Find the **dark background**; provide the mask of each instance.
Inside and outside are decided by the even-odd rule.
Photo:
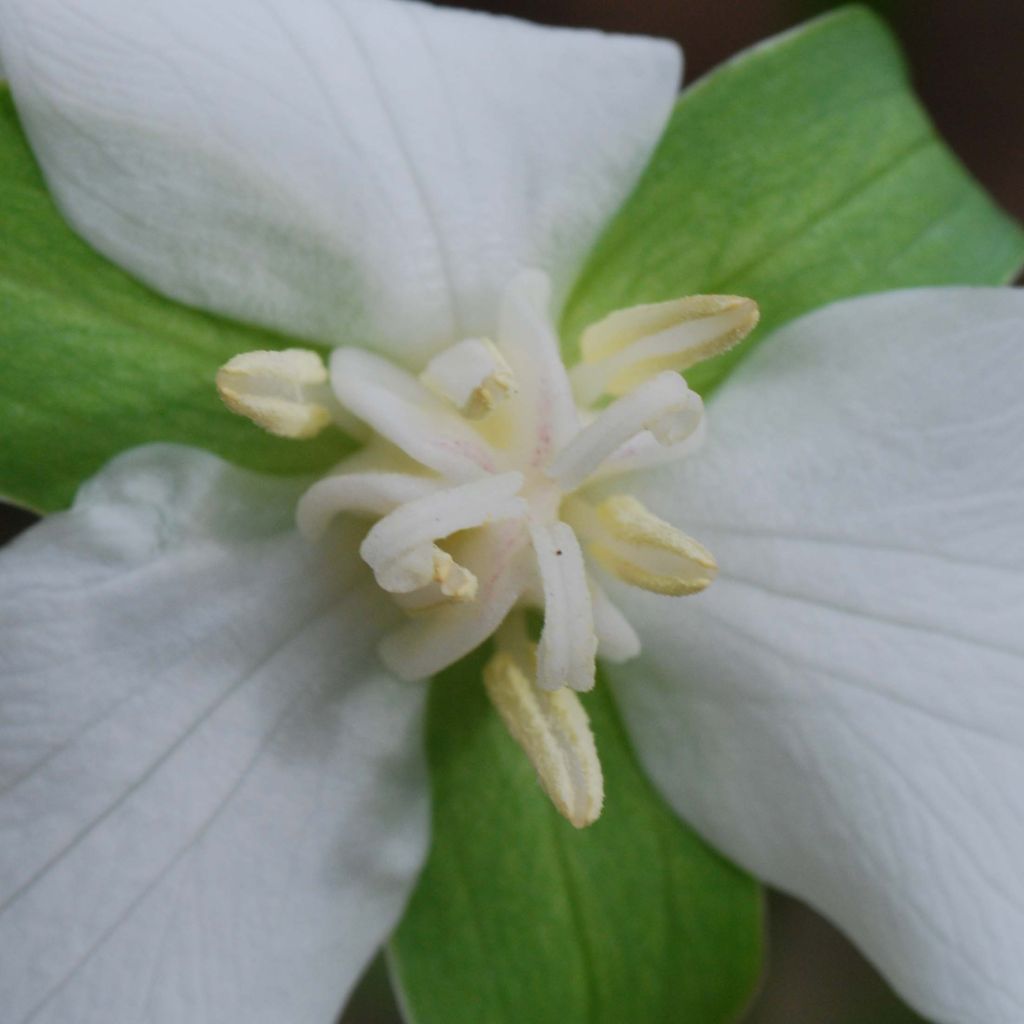
[[[902,40],[917,89],[941,133],[973,173],[1008,211],[1024,221],[1024,0],[881,0],[870,5],[884,15]],[[832,928],[793,901],[773,895],[770,910],[769,957],[767,980],[744,1024],[905,1024],[918,1020],[892,996],[875,973]],[[837,5],[823,0],[475,0],[472,4],[449,3],[516,15],[541,22],[674,37],[686,52],[686,82],[691,82],[741,49]],[[345,1024],[391,1024],[398,1021],[381,963],[373,964],[344,1019]],[[33,521],[28,514],[0,506],[0,543]]]

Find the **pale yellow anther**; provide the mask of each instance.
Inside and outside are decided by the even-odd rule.
[[[434,571],[433,580],[438,586],[442,595],[447,599],[458,602],[472,601],[476,596],[478,585],[477,577],[469,570],[457,563],[447,551],[435,546],[433,558]]]
[[[536,770],[541,785],[559,812],[575,827],[582,828],[594,822],[600,814],[603,802],[603,777],[589,720],[575,692],[565,687],[549,692],[539,690],[534,681],[533,661],[535,653],[531,645],[517,656],[507,649],[499,649],[486,665],[483,673],[486,690],[512,736],[525,752]]]
[[[393,595],[406,597],[408,607],[422,607],[448,601],[465,602],[472,601],[477,594],[478,581],[473,573],[455,561],[449,553],[434,543],[424,543],[404,551],[397,557],[376,566],[374,570],[378,584]]]
[[[514,374],[508,364],[495,345],[485,337],[465,340],[443,351],[431,360],[420,379],[437,394],[451,402],[466,418],[477,419],[484,417],[517,390]]]
[[[604,394],[615,396],[626,394],[644,381],[665,370],[684,371],[695,364],[732,348],[751,332],[759,320],[758,306],[753,300],[732,295],[697,295],[655,304],[640,305],[614,312],[585,330],[581,339],[581,363],[571,372],[573,386],[579,400],[589,403]]]
[[[396,602],[407,612],[414,615],[431,612],[445,605],[471,602],[476,598],[478,587],[477,577],[469,570],[455,561],[449,553],[434,545],[432,549],[433,576],[416,589],[394,594]]]
[[[327,369],[317,353],[302,349],[288,349],[281,351],[254,351],[236,355],[217,372],[216,385],[221,398],[232,411],[248,418],[270,433],[287,438],[300,439],[313,437],[330,424],[333,419],[327,405],[330,400]]]
[[[588,552],[610,571],[625,582],[664,595],[679,596],[697,593],[710,585],[717,573],[717,565],[712,555],[703,545],[653,514],[638,500],[628,495],[616,495],[605,500],[597,509],[597,521],[603,529],[589,540]]]

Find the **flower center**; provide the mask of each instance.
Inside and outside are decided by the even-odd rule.
[[[494,339],[462,339],[434,357],[418,376],[362,348],[337,348],[327,368],[315,353],[303,350],[247,353],[233,358],[218,374],[218,389],[229,407],[282,437],[311,437],[333,421],[366,441],[362,449],[308,489],[297,506],[297,527],[312,542],[342,513],[373,520],[359,550],[378,582],[408,614],[405,622],[380,643],[381,658],[395,673],[410,680],[430,677],[494,636],[497,650],[484,671],[485,688],[512,734],[525,750],[556,807],[577,827],[595,820],[603,803],[601,773],[587,718],[574,693],[594,686],[596,656],[619,662],[639,653],[637,633],[603,588],[604,575],[665,595],[694,594],[710,584],[717,570],[711,554],[696,541],[656,516],[618,486],[627,473],[689,455],[704,436],[703,404],[678,372],[739,342],[757,324],[757,306],[733,296],[698,296],[616,312],[583,332],[581,364],[567,371],[548,313],[549,287],[545,274],[527,270],[512,280],[501,301]],[[539,609],[544,623],[535,644],[528,635],[525,613]]]

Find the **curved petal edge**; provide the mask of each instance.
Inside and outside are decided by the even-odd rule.
[[[363,968],[400,914],[427,850],[429,795],[422,746],[423,689],[398,683],[378,664],[372,622],[388,620],[350,538],[335,532],[319,549],[300,540],[291,526],[297,487],[231,469],[214,457],[187,449],[159,446],[131,451],[115,460],[83,489],[74,508],[33,527],[0,555],[0,1004],[9,1022],[101,1024],[133,1020],[164,1024],[240,1021],[268,1024],[331,1021]]]
[[[710,442],[698,458],[646,482],[645,502],[671,513],[710,545],[721,567],[721,579],[702,596],[675,605],[621,592],[615,595],[639,629],[644,649],[637,663],[608,669],[640,756],[673,806],[720,848],[762,878],[805,899],[841,926],[923,1014],[945,1024],[1016,1024],[1024,1013],[1024,688],[1024,293],[990,289],[928,289],[871,296],[830,306],[779,331],[748,359],[710,405]]]
[[[679,86],[680,54],[672,42],[537,26],[507,18],[393,0],[288,0],[152,3],[129,0],[94,0],[86,11],[72,0],[1,0],[0,51],[36,154],[64,213],[85,238],[108,256],[172,298],[312,340],[377,347],[420,367],[445,342],[491,332],[500,291],[520,266],[535,266],[551,272],[561,299],[599,231],[634,185],[664,126]]]

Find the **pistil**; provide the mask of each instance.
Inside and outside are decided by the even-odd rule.
[[[407,621],[381,640],[383,662],[404,679],[428,678],[495,635],[496,649],[483,674],[488,694],[558,810],[579,828],[596,819],[602,804],[602,777],[589,725],[576,693],[594,687],[597,656],[619,662],[639,653],[640,637],[601,584],[601,575],[671,597],[696,593],[712,583],[718,567],[705,547],[644,507],[626,491],[608,496],[608,482],[648,465],[688,456],[699,444],[704,432],[703,404],[678,371],[737,342],[757,323],[757,305],[735,296],[700,296],[620,311],[588,329],[582,339],[583,362],[570,373],[563,365],[548,314],[549,288],[544,274],[528,270],[512,281],[495,319],[496,337],[463,339],[435,355],[418,376],[364,349],[335,349],[326,368],[317,354],[300,350],[245,354],[230,361],[217,377],[226,404],[274,433],[297,438],[312,436],[331,421],[345,429],[354,418],[371,436],[365,448],[308,489],[297,506],[298,529],[313,542],[342,514],[374,519],[359,550],[378,582],[408,614]],[[523,614],[530,607],[544,612],[538,643],[527,640]]]

